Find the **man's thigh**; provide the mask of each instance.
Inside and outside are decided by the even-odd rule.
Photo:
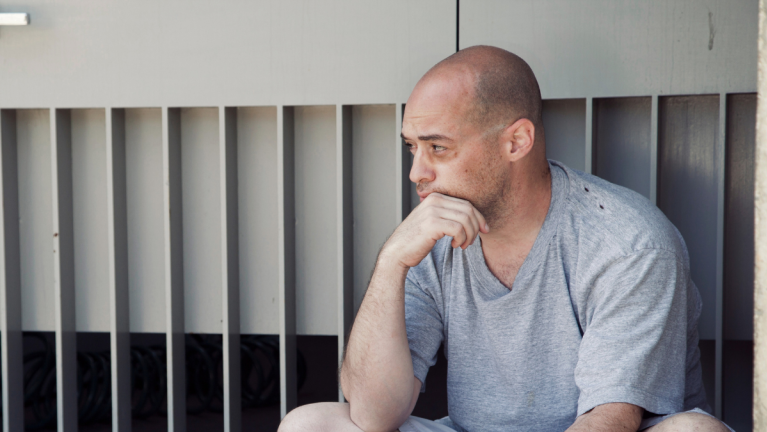
[[[364,432],[354,424],[350,417],[350,409],[348,403],[325,402],[312,404],[304,405],[293,410],[283,419],[279,427],[278,432],[326,432]],[[419,431],[422,429],[408,429],[411,430]],[[441,429],[433,429],[437,431],[441,431]],[[452,428],[446,430],[452,432]],[[410,420],[403,426],[407,425]]]
[[[352,432],[364,432],[352,422],[348,403],[339,403],[327,402],[304,405],[293,410],[283,419],[279,427],[278,432]],[[437,422],[416,417],[410,417],[396,432],[455,432],[454,430]]]
[[[424,419],[419,417],[411,416],[399,429],[400,432],[455,432],[455,430],[442,423],[445,419],[435,421]]]
[[[690,411],[653,419],[649,419],[654,425],[640,430],[647,432],[674,432],[679,431],[722,432],[734,432],[731,428],[716,418],[699,409],[695,409]]]

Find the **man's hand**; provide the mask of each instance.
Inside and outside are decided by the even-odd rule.
[[[600,405],[578,417],[574,423],[566,432],[614,432],[618,431],[633,432],[637,431],[641,422],[644,409],[636,405],[625,403],[607,403],[609,404]]]
[[[460,247],[464,249],[473,243],[480,232],[488,233],[489,229],[484,218],[472,204],[465,200],[437,193],[432,193],[422,201],[397,228],[382,249],[379,260],[394,259],[401,266],[407,268],[416,266],[432,249],[438,240],[446,236],[453,236],[452,247]]]

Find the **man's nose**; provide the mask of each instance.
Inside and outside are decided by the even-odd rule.
[[[435,178],[435,173],[427,157],[424,157],[423,152],[419,151],[416,151],[410,173],[409,178],[412,182],[417,184],[422,183],[427,183],[432,182]]]

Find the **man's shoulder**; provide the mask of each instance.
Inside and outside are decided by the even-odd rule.
[[[648,249],[655,249],[670,252],[682,260],[687,261],[686,247],[679,232],[658,207],[640,194],[627,188],[614,184],[596,176],[578,171],[561,165],[569,184],[567,199],[567,208],[559,230],[563,238],[577,243],[580,249],[592,249],[597,255],[625,255]]]

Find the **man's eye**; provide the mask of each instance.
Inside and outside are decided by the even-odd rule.
[[[413,144],[405,142],[407,143],[404,144],[410,152],[414,152],[415,148],[415,146]]]
[[[433,150],[439,152],[447,149],[444,146],[434,145],[433,146]]]

